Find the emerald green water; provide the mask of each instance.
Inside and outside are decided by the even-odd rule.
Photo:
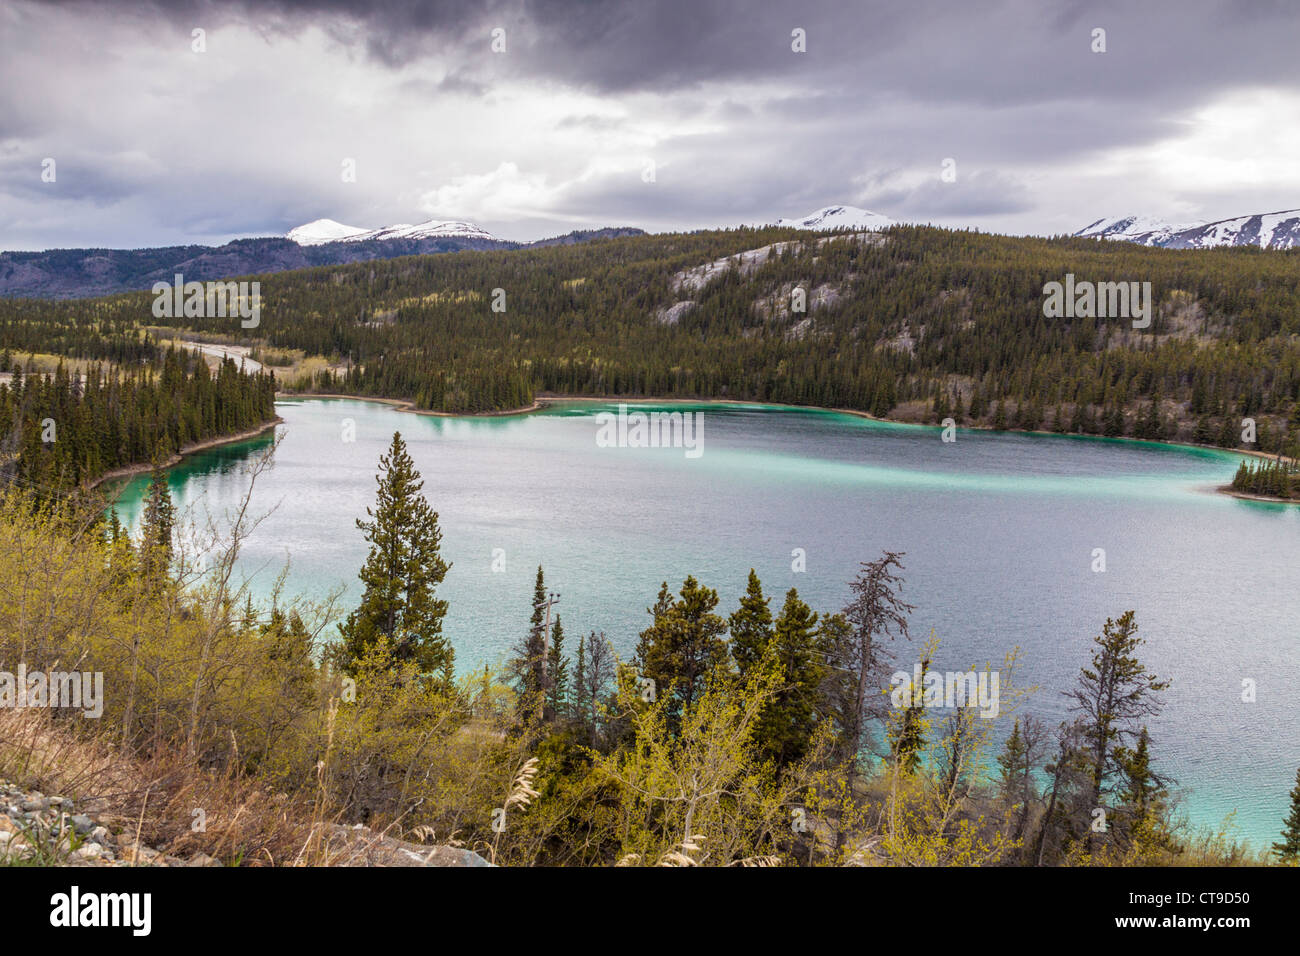
[[[445,624],[462,670],[501,661],[526,627],[536,566],[543,563],[568,635],[603,629],[622,653],[629,653],[662,580],[678,585],[688,573],[719,590],[724,614],[733,610],[753,566],[776,601],[792,586],[818,611],[840,608],[857,565],[886,549],[906,552],[906,599],[915,605],[912,645],[897,648],[899,667],[910,670],[919,642],[933,629],[943,642],[936,669],[959,670],[1000,661],[1013,645],[1023,648],[1022,683],[1040,688],[1024,708],[1053,725],[1065,716],[1064,698],[1105,619],[1135,609],[1150,669],[1174,682],[1151,729],[1160,766],[1179,780],[1194,822],[1214,825],[1235,808],[1238,833],[1261,845],[1276,839],[1299,761],[1300,691],[1296,665],[1300,643],[1300,508],[1236,500],[1212,491],[1230,479],[1238,458],[1228,453],[1099,439],[964,432],[946,445],[936,429],[878,423],[834,412],[735,405],[670,406],[704,413],[703,454],[689,459],[681,448],[599,448],[595,413],[617,407],[572,402],[520,417],[438,418],[405,414],[383,404],[338,400],[281,402],[283,442],[252,498],[254,513],[275,509],[248,540],[240,565],[263,595],[289,560],[288,590],[319,595],[340,584],[353,602],[366,547],[353,521],[373,502],[375,465],[395,430],[403,432],[444,530],[444,552],[453,565],[441,590],[451,605]],[[171,472],[171,490],[182,508],[204,508],[218,515],[235,504],[248,486],[243,464],[270,441],[270,436],[193,456]],[[135,522],[146,478],[123,487],[118,513]],[[1256,702],[1241,701],[1244,678],[1256,682]],[[1106,573],[1092,571],[1095,548],[1106,550]],[[806,552],[806,571],[792,571],[792,550]],[[343,420],[355,423],[355,442],[343,441]],[[505,571],[491,570],[496,549],[504,552]]]

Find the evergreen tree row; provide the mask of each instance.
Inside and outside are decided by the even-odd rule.
[[[227,358],[213,374],[200,354],[168,347],[155,361],[133,366],[90,366],[85,375],[69,372],[62,362],[52,374],[15,371],[11,382],[0,384],[0,479],[15,481],[46,494],[57,494],[93,481],[111,469],[166,459],[192,443],[244,432],[274,419],[275,380],[271,374],[248,374]]]

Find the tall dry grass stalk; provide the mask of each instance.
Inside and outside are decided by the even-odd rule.
[[[490,848],[492,862],[496,864],[500,838],[505,829],[505,821],[511,808],[518,807],[522,810],[527,808],[533,800],[540,796],[533,786],[539,767],[538,758],[532,757],[525,760],[515,774],[502,806],[502,825],[496,832]]]

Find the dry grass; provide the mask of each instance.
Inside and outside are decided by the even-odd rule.
[[[78,809],[94,814],[127,844],[137,843],[183,859],[204,855],[232,865],[309,865],[327,862],[323,842],[316,836],[326,826],[324,806],[268,792],[241,774],[225,773],[202,767],[178,752],[167,752],[146,760],[136,760],[77,730],[70,720],[54,720],[46,710],[0,710],[0,776],[24,788],[75,799]]]

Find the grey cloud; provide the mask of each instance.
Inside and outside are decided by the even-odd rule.
[[[1001,172],[981,170],[968,174],[962,173],[959,166],[956,180],[947,183],[938,174],[911,188],[892,186],[883,183],[878,187],[867,185],[861,198],[869,205],[904,210],[909,221],[948,221],[1007,215],[1029,211],[1032,207],[1025,184],[1013,176]]]
[[[0,245],[20,241],[12,224],[47,218],[21,235],[47,237],[62,229],[113,230],[113,219],[94,210],[114,209],[120,244],[153,244],[163,235],[228,236],[273,233],[322,215],[361,226],[413,220],[419,195],[442,181],[399,181],[412,168],[448,177],[484,175],[506,160],[552,184],[576,176],[585,157],[559,155],[550,142],[521,141],[495,161],[464,162],[458,147],[475,133],[463,111],[436,150],[350,190],[338,189],[337,158],[321,144],[319,168],[290,168],[273,129],[269,141],[173,142],[162,117],[139,116],[140,89],[104,90],[123,110],[107,130],[77,111],[77,89],[96,89],[97,75],[77,54],[105,26],[130,18],[130,39],[109,54],[139,65],[151,92],[183,83],[163,59],[195,27],[239,26],[267,38],[265,56],[276,57],[276,43],[318,27],[369,75],[393,79],[394,102],[362,103],[356,115],[384,120],[359,147],[401,155],[407,118],[430,104],[492,104],[504,90],[582,92],[620,107],[615,118],[579,106],[556,123],[568,144],[586,132],[595,143],[654,128],[658,183],[611,172],[573,183],[532,219],[495,224],[506,235],[606,224],[695,227],[802,214],[823,205],[850,201],[901,219],[992,219],[1030,230],[1037,224],[1101,215],[1061,182],[1048,210],[1030,186],[1056,170],[1119,147],[1140,149],[1179,132],[1190,111],[1229,91],[1258,88],[1300,90],[1293,62],[1300,13],[1288,3],[1217,0],[1002,0],[991,5],[923,0],[906,4],[841,0],[658,0],[629,4],[552,0],[457,0],[433,3],[338,0],[242,0],[218,6],[199,0],[12,0],[0,23],[30,23],[29,10],[59,13],[50,29],[68,50],[48,76],[20,76],[5,67],[6,54],[23,50],[24,37],[12,32],[0,39],[0,220],[9,224]],[[1245,213],[1300,203],[1263,184],[1226,184],[1201,196],[1170,193],[1167,202]],[[245,93],[196,105],[213,129],[235,129],[264,105]],[[303,107],[323,130],[335,123],[335,93],[325,83]],[[60,157],[60,201],[39,188],[39,158]],[[959,161],[957,184],[938,181],[939,162],[950,155]],[[489,30],[506,28],[507,54],[489,53]],[[711,132],[661,136],[674,115],[686,130],[708,126]],[[808,53],[790,51],[790,30],[807,30]],[[1089,51],[1092,28],[1107,30],[1107,53]],[[657,122],[648,125],[635,108],[652,102]],[[133,165],[133,155],[159,157],[157,168]]]

